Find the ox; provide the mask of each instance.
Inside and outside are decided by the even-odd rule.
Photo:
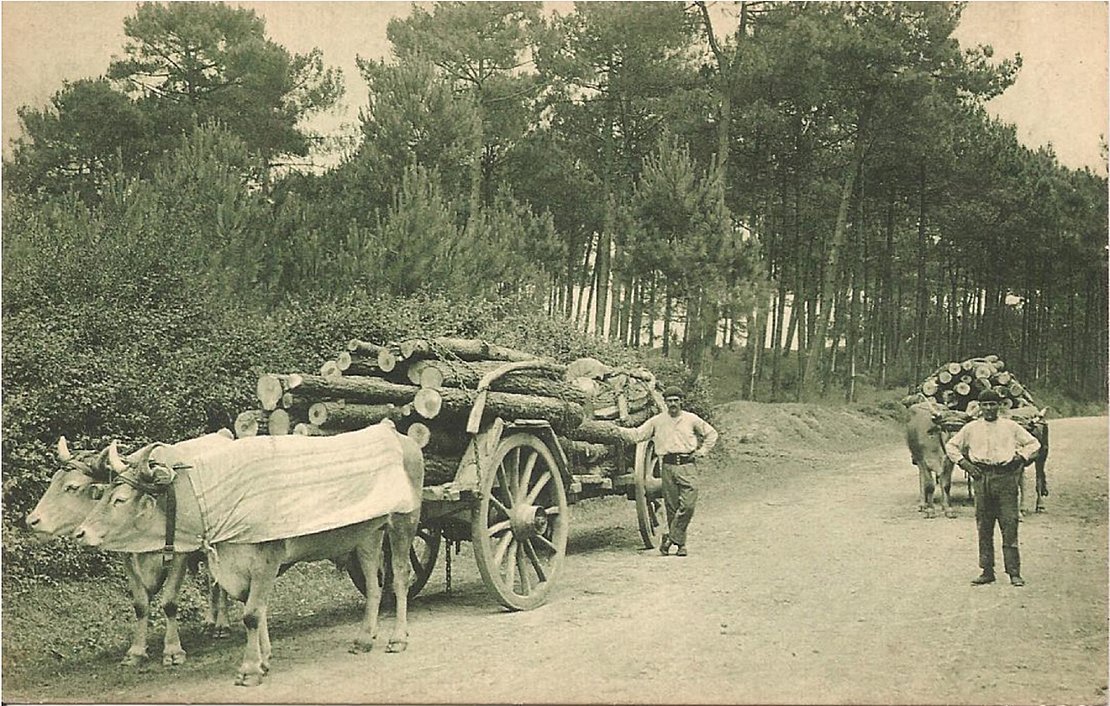
[[[409,512],[394,512],[338,528],[281,539],[249,543],[217,540],[207,547],[214,578],[231,596],[244,603],[243,622],[246,629],[246,645],[235,683],[244,686],[258,686],[270,668],[271,650],[267,618],[268,596],[282,568],[298,562],[345,559],[354,551],[365,577],[378,575],[384,536],[388,533],[392,553],[393,588],[396,599],[396,622],[386,652],[400,652],[407,648],[407,590],[411,567],[407,557],[418,526],[424,470],[423,454],[414,441],[389,428],[400,444],[399,455],[407,486],[401,493]],[[149,450],[130,464],[123,464],[111,446],[109,464],[122,475],[76,532],[74,537],[91,546],[142,542],[153,546],[172,541],[175,513],[166,510],[176,504],[179,535],[190,521],[201,519],[189,476],[199,471],[187,468],[172,470],[163,464],[152,463]],[[382,591],[377,581],[368,581],[364,617],[351,649],[352,653],[371,650],[377,635],[378,614]],[[276,446],[293,437],[242,438],[232,444],[272,443]],[[263,477],[268,486],[280,476],[280,455]],[[295,492],[277,500],[299,506],[304,500]],[[233,467],[226,478],[232,483],[243,479]]]
[[[1029,428],[1030,433],[1042,444],[1036,455],[1031,460],[1035,467],[1035,500],[1034,513],[1044,512],[1044,499],[1049,493],[1045,468],[1046,464],[1049,446],[1049,432],[1047,423],[1044,419],[1045,410],[1041,410],[1039,418]],[[1019,510],[1023,509],[1025,502],[1025,467],[1021,472],[1019,487]]]
[[[948,435],[935,424],[933,419],[934,407],[927,402],[919,402],[909,406],[909,417],[906,428],[906,439],[912,458],[912,463],[918,467],[919,475],[919,510],[925,513],[927,518],[935,518],[935,499],[936,491],[940,490],[941,502],[945,516],[952,519],[957,515],[950,505],[950,495],[953,465],[946,455],[944,449],[944,443]]]
[[[185,663],[186,653],[181,645],[177,620],[177,598],[187,569],[195,571],[202,556],[197,553],[175,553],[168,563],[160,552],[124,553],[124,565],[136,618],[130,646],[120,665],[135,666],[146,659],[150,601],[163,588],[163,610],[166,617],[166,626],[163,649],[163,663],[166,667]],[[65,465],[55,473],[48,488],[26,519],[27,526],[35,532],[59,536],[70,536],[94,508],[111,478],[107,463],[109,448],[98,453],[87,451],[71,452],[64,437],[60,437],[57,447],[57,458]],[[226,593],[214,582],[210,582],[204,627],[217,638],[229,635]],[[186,452],[191,448],[231,440],[230,432],[223,430],[219,433],[175,445],[178,450]]]

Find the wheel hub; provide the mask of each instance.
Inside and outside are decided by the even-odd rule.
[[[510,513],[510,521],[513,534],[519,539],[540,535],[546,532],[548,527],[548,518],[544,507],[530,505],[513,507]]]

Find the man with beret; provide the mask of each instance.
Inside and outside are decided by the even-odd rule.
[[[662,492],[669,530],[663,536],[659,549],[662,554],[667,555],[672,545],[677,547],[676,556],[687,556],[687,528],[694,513],[698,495],[696,484],[696,459],[707,455],[717,442],[718,434],[714,428],[696,414],[682,409],[684,394],[677,386],[665,389],[663,397],[668,409],[652,417],[637,428],[625,431],[626,438],[632,443],[654,440],[655,453],[662,457]]]
[[[1010,419],[999,417],[1001,395],[989,388],[980,394],[978,400],[982,417],[968,423],[949,439],[945,446],[947,456],[973,478],[981,574],[970,582],[977,586],[994,582],[994,527],[996,520],[1001,531],[1004,566],[1013,586],[1023,586],[1025,582],[1021,575],[1018,542],[1019,511],[1018,494],[1020,472],[1038,452],[1041,443],[1020,425]]]

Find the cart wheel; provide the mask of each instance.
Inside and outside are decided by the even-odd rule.
[[[480,498],[472,516],[471,536],[478,567],[484,582],[503,606],[514,610],[528,610],[543,604],[563,561],[568,536],[569,516],[565,486],[554,457],[544,442],[529,433],[517,433],[502,439],[483,475]]]
[[[637,450],[634,472],[634,494],[640,534],[645,548],[650,549],[658,546],[665,522],[665,511],[661,494],[662,474],[662,459],[655,452],[653,443],[649,441],[644,443],[642,448]]]
[[[426,584],[434,568],[438,555],[441,539],[439,528],[420,525],[414,538],[409,553],[411,570],[408,596],[410,600],[416,597]],[[384,588],[383,598],[392,595],[392,583],[391,550],[387,538],[383,542],[382,565],[378,573],[379,585]],[[348,559],[346,569],[356,588],[365,596],[366,592],[365,577],[353,552]]]

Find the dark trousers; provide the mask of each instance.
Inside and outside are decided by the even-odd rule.
[[[979,567],[985,571],[993,572],[995,563],[994,542],[994,528],[996,521],[1001,531],[1003,558],[1006,573],[1015,576],[1020,575],[1020,557],[1018,543],[1019,509],[1018,498],[1019,473],[1009,470],[999,470],[987,467],[979,480],[974,480],[975,509],[979,550]]]
[[[676,465],[664,463],[662,467],[662,493],[667,517],[669,538],[675,545],[684,545],[686,541],[687,528],[694,514],[698,496],[698,491],[695,485],[695,464]]]

